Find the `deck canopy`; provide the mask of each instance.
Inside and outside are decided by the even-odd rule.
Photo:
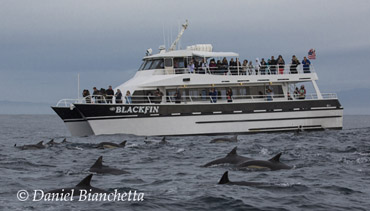
[[[149,56],[144,57],[144,59],[166,58],[183,57],[194,57],[192,56],[207,58],[227,57],[239,57],[239,55],[238,53],[230,52],[213,52],[203,51],[183,50],[178,50],[176,51],[171,51],[157,54]]]

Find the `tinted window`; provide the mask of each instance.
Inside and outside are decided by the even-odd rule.
[[[168,67],[172,67],[172,59],[165,59],[165,66]]]
[[[139,70],[142,70],[145,64],[145,61],[140,65]]]
[[[152,63],[152,60],[147,60],[145,66],[144,64],[143,70],[148,70],[150,67]]]
[[[163,63],[163,59],[157,59],[159,60],[154,60],[151,65],[149,69],[162,69],[164,68]]]

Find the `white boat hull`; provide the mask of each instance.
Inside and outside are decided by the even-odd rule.
[[[92,129],[87,121],[79,121],[75,122],[64,122],[66,126],[70,132],[72,136],[76,136],[81,137],[87,136],[94,135],[94,133]]]
[[[248,133],[282,131],[296,130],[329,129],[341,129],[343,120],[343,109],[336,109],[334,110],[316,110],[302,111],[255,113],[243,114],[223,114],[182,116],[135,118],[98,119],[88,120],[90,127],[95,135],[108,134],[132,134],[142,136],[159,136],[192,135],[215,134]]]

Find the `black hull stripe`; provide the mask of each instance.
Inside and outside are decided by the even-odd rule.
[[[292,120],[313,119],[330,118],[339,118],[343,116],[337,115],[335,116],[326,116],[308,117],[299,117],[285,118],[267,119],[258,119],[240,120],[233,120],[215,121],[208,121],[196,122],[196,124],[204,124],[221,123],[226,123],[243,122],[248,122],[265,121],[277,121]]]
[[[298,127],[282,127],[278,128],[255,128],[252,130],[247,131],[249,132],[237,132],[231,133],[233,132],[225,133],[216,133],[218,132],[212,133],[204,133],[194,134],[188,135],[190,134],[184,134],[170,135],[166,134],[165,136],[208,136],[225,135],[244,135],[248,134],[265,133],[277,133],[293,131],[294,132],[298,130]],[[342,130],[342,127],[334,127],[322,128],[320,125],[320,129],[317,125],[316,127],[312,126],[313,127],[306,126],[306,128],[304,128],[304,131],[320,131],[328,129],[329,130]],[[157,136],[163,136],[165,135],[154,135]]]

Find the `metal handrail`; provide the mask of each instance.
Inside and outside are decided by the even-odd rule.
[[[154,75],[173,74],[199,74],[222,75],[288,75],[303,74],[312,73],[316,72],[314,66],[310,64],[308,69],[304,69],[302,64],[299,65],[288,64],[284,65],[268,65],[264,66],[264,65],[258,67],[244,66],[243,65],[239,66],[228,66],[225,68],[225,66],[212,68],[213,67],[199,67],[194,69],[194,72],[190,72],[188,68],[159,69],[155,71]]]
[[[146,95],[136,95],[131,97],[131,103],[123,101],[122,104],[130,104],[132,103],[137,104],[152,104],[167,103],[172,104],[177,102],[186,103],[208,103],[227,102],[228,100],[227,96],[225,95],[209,96],[211,95],[199,96],[185,95],[178,99],[173,96],[165,96],[165,102],[163,102],[162,97]],[[289,97],[285,95],[280,94],[266,95],[234,95],[230,98],[232,102],[253,102],[274,101],[299,100],[297,101],[306,100],[313,100],[318,99],[317,93],[310,93],[305,95],[303,100],[299,95],[295,96],[292,93]],[[59,101],[56,106],[62,106],[69,107],[75,103],[90,104],[121,104],[121,103],[116,103],[113,97],[112,102],[105,100],[97,102],[92,100],[92,101],[87,100],[90,96],[86,96],[88,97],[77,99],[63,99]],[[322,93],[322,99],[337,99],[337,95],[334,93]],[[97,95],[97,96],[104,97],[104,96]]]

